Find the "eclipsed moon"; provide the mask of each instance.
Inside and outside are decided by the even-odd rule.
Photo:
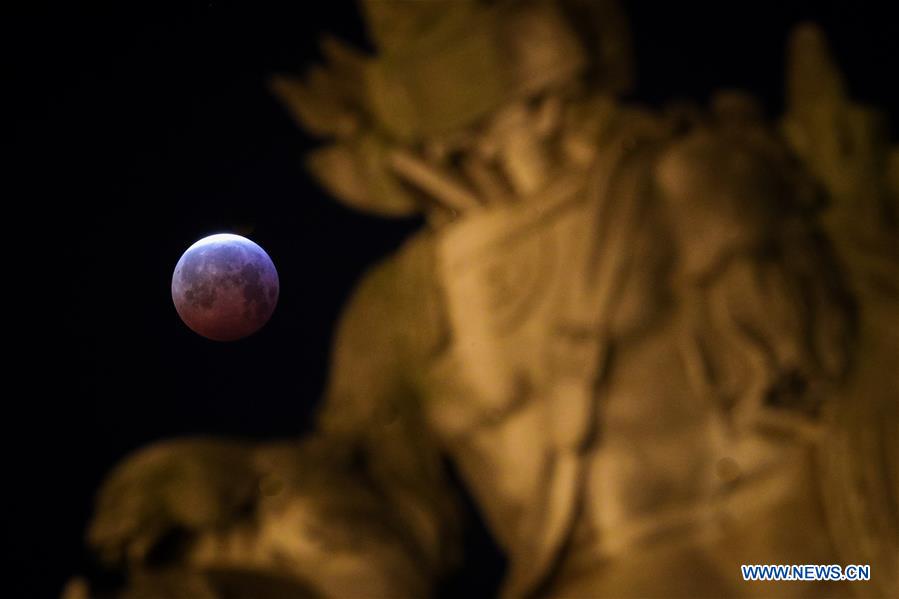
[[[187,249],[176,264],[172,279],[172,298],[178,314],[188,327],[200,335],[216,341],[233,341],[250,335],[262,328],[270,318],[276,306],[279,294],[279,278],[272,260],[260,246],[245,237],[232,234],[216,234],[201,239]]]

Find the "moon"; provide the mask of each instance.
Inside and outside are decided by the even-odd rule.
[[[176,311],[187,326],[199,335],[217,341],[232,341],[246,337],[256,332],[268,322],[276,306],[279,294],[279,278],[271,258],[259,245],[244,237],[232,234],[217,234],[202,238],[187,249],[177,263],[173,274],[171,292]]]

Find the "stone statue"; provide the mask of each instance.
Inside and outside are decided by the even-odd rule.
[[[626,22],[610,0],[364,2],[363,7],[378,54],[368,57],[330,38],[322,45],[329,62],[300,79],[277,77],[272,86],[302,126],[329,142],[308,157],[311,171],[340,201],[383,216],[425,214],[427,226],[364,278],[340,321],[317,434],[303,440],[254,446],[220,439],[188,439],[157,444],[122,462],[101,491],[88,542],[129,576],[120,597],[427,597],[461,561],[460,520],[450,462],[509,561],[503,597],[832,596],[899,596],[899,148],[890,145],[877,112],[851,101],[818,28],[803,25],[793,36],[788,64],[786,115],[767,121],[750,95],[722,91],[708,106],[649,111],[618,100],[633,78]],[[739,564],[871,564],[872,582],[743,582]],[[66,597],[91,596],[84,582],[73,581]]]

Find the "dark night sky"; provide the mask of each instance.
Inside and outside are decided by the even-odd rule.
[[[29,105],[40,113],[37,119],[21,117],[20,154],[37,159],[27,219],[19,226],[53,240],[36,254],[37,276],[53,289],[47,297],[53,323],[32,331],[26,355],[38,364],[36,376],[15,401],[6,439],[19,448],[14,454],[17,508],[6,512],[24,563],[25,596],[54,596],[67,576],[95,568],[80,545],[94,490],[108,468],[129,451],[152,440],[182,434],[211,433],[263,438],[301,434],[323,386],[333,322],[360,272],[400,243],[418,223],[375,219],[344,209],[325,195],[300,168],[300,157],[315,143],[296,128],[266,89],[266,78],[274,72],[297,72],[317,58],[316,39],[325,30],[364,46],[363,28],[353,3],[343,0],[320,2],[112,2],[37,8],[3,21],[17,36],[12,60]],[[784,42],[790,25],[811,16],[826,26],[856,97],[887,108],[899,122],[896,74],[899,28],[885,9],[859,2],[718,2],[699,5],[641,0],[630,4],[639,70],[636,99],[652,103],[683,97],[704,102],[711,90],[728,85],[757,91],[772,115],[780,109]],[[245,341],[223,345],[197,337],[179,321],[169,298],[170,274],[181,252],[197,238],[217,231],[244,231],[268,251],[280,272],[282,287],[278,310],[264,330]]]

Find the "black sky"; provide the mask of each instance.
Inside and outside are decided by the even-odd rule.
[[[21,351],[36,367],[30,381],[9,399],[7,440],[13,447],[16,508],[5,512],[24,566],[22,596],[54,596],[69,575],[95,569],[81,542],[94,490],[108,468],[129,451],[157,438],[203,433],[265,438],[299,434],[306,429],[323,385],[333,323],[358,276],[416,228],[417,221],[384,221],[347,210],[328,198],[300,168],[301,155],[316,142],[297,129],[266,89],[266,79],[275,72],[298,72],[317,59],[317,35],[328,31],[364,47],[364,29],[353,3],[343,0],[320,2],[110,2],[53,7],[37,6],[3,20],[14,35],[7,57],[17,78],[7,85],[25,97],[29,112],[14,112],[18,153],[34,160],[27,192],[16,196],[26,214],[12,225],[34,247],[32,274],[51,290],[32,303],[42,314]],[[858,2],[721,2],[700,4],[640,1],[630,3],[639,72],[635,99],[653,104],[684,97],[704,103],[712,89],[738,86],[758,93],[772,116],[780,110],[784,44],[790,26],[812,17],[826,27],[855,97],[885,107],[899,123],[897,73],[899,27],[884,7]],[[278,310],[262,332],[240,343],[220,344],[197,337],[179,321],[168,295],[172,268],[183,250],[201,236],[222,231],[243,232],[264,247],[278,267],[282,286]]]

